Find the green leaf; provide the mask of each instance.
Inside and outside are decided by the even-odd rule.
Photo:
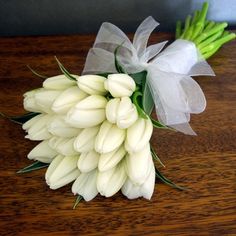
[[[136,84],[141,85],[142,85],[142,81],[145,80],[146,80],[147,71],[142,71],[137,73],[131,74],[128,75],[131,76],[134,80]]]
[[[18,171],[17,173],[27,173],[32,171],[41,169],[49,166],[49,165],[48,163],[44,163],[39,161],[35,161],[34,163]]]
[[[23,125],[21,124],[23,124],[32,118],[40,114],[41,113],[32,112],[30,112],[23,115],[19,116],[13,116],[13,117],[5,115],[6,114],[0,113],[1,116],[10,120],[14,122],[15,123]]]
[[[27,64],[28,69],[35,75],[39,77],[44,79],[48,78],[48,76],[42,75],[38,73],[34,70],[28,65]]]
[[[118,73],[125,73],[125,71],[119,63],[117,58],[117,54],[119,49],[122,45],[123,43],[117,47],[116,48],[114,52],[115,63],[115,67]]]
[[[142,105],[145,112],[147,114],[150,116],[154,107],[154,103],[151,92],[149,88],[148,84],[145,79],[143,83],[144,83],[142,87],[143,88]]]
[[[77,209],[76,208],[79,203],[83,198],[81,195],[78,195],[76,198],[73,208],[73,209]]]
[[[152,118],[151,119],[152,123],[155,128],[166,129],[173,130],[171,131],[176,131],[176,130],[165,125],[159,122],[159,121]]]
[[[165,167],[165,166],[158,156],[157,155],[152,146],[151,147],[151,151],[153,159],[157,161],[164,167]]]
[[[67,71],[63,65],[58,59],[55,55],[55,58],[61,71],[62,71],[62,74],[63,72],[65,76],[69,79],[75,81],[77,81],[75,77],[74,77]]]
[[[167,178],[155,167],[156,177],[162,181],[164,183],[172,187],[182,191],[187,189],[183,187],[177,185]]]
[[[136,107],[137,109],[137,111],[140,117],[144,119],[147,119],[148,117],[149,116],[145,113],[140,104],[142,102],[140,101],[139,101],[138,97],[142,97],[142,93],[139,91],[137,91],[133,93],[132,97],[132,101]]]

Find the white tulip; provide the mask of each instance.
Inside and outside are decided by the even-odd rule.
[[[63,116],[61,116],[57,115],[59,116],[54,116],[48,124],[47,127],[48,131],[53,135],[65,138],[68,138],[77,136],[81,131],[81,129],[76,128],[72,127],[66,123]]]
[[[82,173],[87,172],[89,172],[96,168],[97,168],[100,154],[94,151],[94,150],[90,150],[92,151],[86,152],[81,153],[80,157],[77,164],[79,169]]]
[[[143,197],[149,200],[150,200],[154,191],[155,183],[155,170],[154,165],[152,162],[152,167],[148,177],[147,178],[142,185],[140,185],[134,184],[128,177],[121,189],[121,190],[123,194],[124,195],[129,199],[135,199],[139,197]]]
[[[115,125],[106,120],[103,123],[101,126],[95,141],[95,150],[100,153],[106,153],[114,151],[117,148],[122,144],[125,138],[126,132],[124,129],[121,129],[119,128]]]
[[[48,132],[47,125],[51,120],[54,117],[51,115],[45,114],[47,115],[42,115],[38,116],[41,118],[34,119],[34,122],[28,130],[28,135],[25,136],[25,138],[27,138],[31,140],[35,140],[38,141],[48,139],[51,137],[51,134]],[[26,123],[26,127],[28,126]]]
[[[59,75],[48,78],[43,82],[43,87],[50,90],[63,90],[68,88],[74,85],[76,85],[76,81],[69,79],[63,74],[61,75]],[[73,77],[77,78],[80,76],[74,75],[73,76]]]
[[[72,186],[72,191],[74,194],[78,194],[82,196],[85,201],[89,201],[96,197],[97,193],[98,195],[97,185],[96,187],[97,177],[97,169],[87,173],[81,173]]]
[[[105,77],[97,75],[82,75],[84,76],[80,76],[77,80],[78,87],[85,92],[91,95],[105,95],[107,92],[104,87],[104,82],[106,79]]]
[[[124,97],[120,98],[116,98],[112,99],[107,103],[106,110],[106,119],[112,123],[116,123],[119,128],[124,129],[128,128],[129,127],[134,124],[137,119],[138,119],[138,115],[136,107],[132,102],[130,98],[128,97]]]
[[[56,99],[61,93],[61,91],[59,90],[49,90],[43,89],[45,90],[41,90],[35,93],[34,97],[37,104],[41,109],[47,113],[51,113],[52,111],[51,109],[52,105]]]
[[[78,155],[78,153],[74,148],[74,144],[75,138],[65,138],[53,137],[49,142],[50,147],[51,147],[56,150],[56,151],[62,155],[67,156]]]
[[[28,158],[31,159],[40,161],[46,163],[50,163],[57,154],[57,152],[50,147],[48,143],[48,140],[45,140],[41,142],[36,146],[34,147],[28,155]]]
[[[69,110],[72,107],[77,103],[87,97],[87,94],[81,90],[76,86],[75,86],[68,88],[61,93],[55,100],[52,105],[52,110],[57,113],[62,114],[66,114]]]
[[[23,104],[25,110],[33,112],[41,112],[43,111],[40,107],[36,102],[35,98],[35,94],[40,91],[45,90],[41,88],[37,89],[35,89],[27,92],[23,95],[24,99]]]
[[[68,113],[67,115],[66,122],[67,122],[73,126],[79,128],[86,128],[90,127],[95,126],[101,123],[105,120],[105,108],[107,101],[108,100],[104,97],[99,95],[92,95],[88,97],[87,97],[81,101],[76,104],[75,107],[71,108]]]
[[[150,172],[150,166],[152,162],[152,157],[150,149],[150,145],[148,144],[142,151],[135,153],[129,154],[125,157],[125,161],[127,174],[133,183],[136,184],[140,185],[144,183]]]
[[[78,177],[80,173],[77,167],[77,163],[79,156],[67,156],[65,157],[61,155],[58,155],[52,162],[47,170],[45,177],[47,183],[50,187],[52,189],[57,189],[73,181]]]
[[[94,126],[96,127],[87,128],[83,129],[80,134],[79,134],[75,140],[74,145],[74,149],[79,152],[88,152],[94,149],[95,141],[97,134],[99,130],[100,126]]]
[[[23,130],[27,131],[36,124],[39,120],[45,116],[45,114],[40,114],[38,115],[37,115],[32,118],[26,122],[22,125]]]
[[[105,89],[109,91],[113,97],[130,97],[135,90],[136,86],[135,82],[134,82],[133,78],[126,74],[110,74],[106,80],[105,79],[104,85]]]
[[[104,172],[102,171],[106,171],[116,166],[122,159],[126,154],[126,151],[123,145],[121,145],[121,146],[117,148],[113,151],[108,153],[102,154],[100,156],[98,166],[99,171]]]
[[[141,150],[148,144],[152,134],[153,128],[153,126],[151,121],[148,117],[148,119],[139,118],[132,126],[127,129],[127,136],[125,142],[125,146],[126,150],[130,153],[142,151]]]
[[[106,197],[110,197],[119,191],[122,186],[124,183],[127,177],[125,170],[125,168],[123,162],[121,162],[113,168],[107,171],[101,172],[98,173],[97,182],[97,187],[98,191],[101,195]]]

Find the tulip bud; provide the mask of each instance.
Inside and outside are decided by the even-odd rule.
[[[150,150],[150,146],[148,142],[148,145],[141,151],[136,153],[130,154],[127,155],[125,159],[126,163],[126,168],[127,174],[133,183],[136,184],[140,185],[144,183],[150,172],[150,163],[152,163],[152,158]]]
[[[67,138],[53,137],[53,138],[49,140],[49,146],[54,149],[59,153],[62,155],[67,156],[78,155],[78,153],[74,148],[74,144],[75,138]]]
[[[122,144],[125,138],[126,132],[124,129],[121,129],[116,126],[117,125],[112,124],[106,120],[103,123],[101,126],[95,141],[95,150],[100,153],[106,153],[114,151],[117,148]]]
[[[46,115],[44,114],[39,114],[35,116],[26,122],[22,125],[23,130],[27,131],[32,127],[40,120]]]
[[[109,91],[113,97],[130,97],[135,90],[136,86],[135,82],[134,82],[133,78],[126,74],[110,74],[106,80],[105,79],[104,85],[105,89]]]
[[[112,123],[116,123],[119,128],[124,129],[128,128],[129,127],[133,124],[134,124],[137,119],[138,119],[138,115],[136,107],[132,102],[130,98],[128,97],[123,97],[121,98],[116,98],[112,99],[107,103],[106,110],[106,114],[107,120],[111,122]]]
[[[107,101],[108,100],[104,97],[99,95],[92,95],[88,97],[79,102],[72,108],[69,111],[67,115],[66,122],[67,122],[73,126],[79,128],[86,128],[90,127],[95,126],[101,123],[105,120],[105,108]]]
[[[79,170],[83,173],[84,172],[89,172],[96,168],[97,168],[99,159],[99,154],[93,150],[86,152],[81,153],[80,157],[78,161],[78,166]]]
[[[52,111],[51,109],[52,105],[56,99],[61,93],[61,91],[59,90],[48,90],[44,89],[46,90],[41,90],[35,93],[34,97],[36,102],[41,109],[47,113],[51,113]]]
[[[74,194],[78,194],[82,196],[85,201],[89,201],[96,197],[97,193],[98,195],[97,185],[96,187],[97,177],[97,169],[87,173],[81,173],[72,186],[72,191]]]
[[[152,162],[152,167],[148,177],[147,178],[142,185],[139,185],[135,184],[128,178],[122,187],[121,192],[129,199],[135,199],[139,197],[143,197],[149,200],[150,200],[152,195],[154,191],[155,181],[155,170],[154,165]]]
[[[45,140],[41,142],[36,146],[34,147],[28,155],[28,158],[31,159],[40,161],[46,163],[50,163],[52,160],[57,154],[57,152],[50,147],[48,143],[48,140]]]
[[[82,75],[84,76],[80,76],[77,80],[78,87],[85,92],[91,95],[105,95],[107,92],[104,87],[104,82],[106,79],[106,78],[101,76],[95,75]]]
[[[118,164],[118,165],[107,171],[101,172],[98,173],[97,182],[97,187],[98,191],[101,195],[106,197],[110,197],[119,191],[122,186],[124,183],[127,177],[125,170],[125,168],[123,162],[122,162]]]
[[[45,178],[48,185],[49,185],[51,189],[57,189],[73,181],[78,177],[80,173],[77,167],[77,163],[79,156],[67,156],[65,157],[61,155],[58,155],[52,162],[49,166],[46,173]]]
[[[35,94],[38,92],[44,90],[41,88],[37,89],[35,89],[27,92],[23,95],[24,97],[24,103],[23,101],[24,108],[25,110],[33,112],[42,112],[42,110],[36,102],[35,98]]]
[[[28,135],[25,136],[25,138],[27,138],[31,140],[35,140],[38,141],[48,139],[51,137],[51,134],[48,132],[47,125],[51,120],[52,119],[52,115],[48,115],[49,114],[45,115],[40,115],[40,119],[36,119],[37,122],[33,122],[35,123],[28,129]]]
[[[153,126],[151,121],[148,117],[148,119],[139,118],[132,126],[127,129],[127,136],[125,142],[125,146],[126,150],[130,153],[137,152],[141,151],[148,143],[151,137],[153,129]]]
[[[69,79],[63,74],[64,75],[59,75],[51,77],[47,79],[43,82],[43,87],[50,90],[63,90],[75,85],[76,85],[76,81],[71,80]],[[73,76],[73,77],[77,78],[80,76],[74,75]]]
[[[116,166],[122,159],[125,156],[126,152],[126,151],[123,145],[121,145],[121,146],[117,148],[113,151],[108,153],[102,154],[100,156],[98,166],[99,171],[104,172],[102,171],[106,171]]]
[[[94,126],[96,127],[87,128],[83,129],[80,134],[79,134],[75,140],[74,145],[74,149],[79,152],[81,153],[86,152],[88,152],[94,149],[95,141],[95,139],[99,130],[100,126]]]
[[[75,128],[68,125],[65,121],[63,116],[54,116],[48,124],[47,127],[49,132],[53,135],[65,138],[69,138],[77,136],[81,131],[81,129]]]
[[[72,107],[77,103],[87,97],[87,94],[81,90],[76,86],[74,86],[65,90],[57,97],[52,105],[52,110],[57,113],[62,114],[66,114],[69,110]]]

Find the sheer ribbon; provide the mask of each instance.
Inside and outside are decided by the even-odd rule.
[[[175,41],[167,47],[161,52],[167,41],[147,46],[149,37],[152,32],[159,24],[150,15],[140,24],[135,33],[132,43],[129,39],[119,28],[112,24],[106,22],[102,24],[96,38],[93,48],[90,49],[87,56],[83,74],[113,73],[117,73],[114,62],[114,50],[120,45],[122,45],[119,50],[117,56],[119,62],[128,74],[142,72],[140,71],[147,70],[147,82],[155,104],[156,113],[159,121],[177,130],[186,134],[194,135],[195,133],[189,125],[190,117],[190,113],[201,113],[206,108],[206,100],[204,94],[196,81],[191,78],[191,76],[202,75],[214,76],[214,72],[209,65],[201,56],[193,42],[179,39]]]

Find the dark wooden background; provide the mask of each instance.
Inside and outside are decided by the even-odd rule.
[[[32,149],[35,143],[24,139],[24,134],[21,127],[4,119],[0,119],[0,235],[236,235],[236,122],[236,45],[235,41],[223,47],[209,62],[216,73],[216,77],[200,77],[196,78],[204,91],[208,102],[207,109],[203,114],[192,116],[191,124],[199,136],[193,137],[169,131],[155,130],[152,140],[153,145],[166,166],[162,171],[171,179],[181,185],[189,187],[188,191],[180,192],[160,183],[156,184],[155,191],[151,201],[140,199],[131,201],[119,194],[107,199],[99,196],[91,202],[81,202],[76,210],[71,210],[75,199],[70,190],[70,186],[54,191],[48,188],[44,180],[44,170],[22,175],[16,174],[16,171],[31,163],[26,157],[27,153]],[[42,80],[36,77],[26,68],[27,64],[42,74],[52,76],[60,73],[53,56],[57,56],[71,72],[79,74],[82,69],[87,51],[94,41],[94,36],[55,36],[51,37],[27,37],[5,38],[0,39],[0,96],[1,112],[11,115],[16,115],[24,113],[22,105],[22,94],[26,91],[41,85]],[[152,36],[152,42],[171,38],[171,35],[162,33]]]

